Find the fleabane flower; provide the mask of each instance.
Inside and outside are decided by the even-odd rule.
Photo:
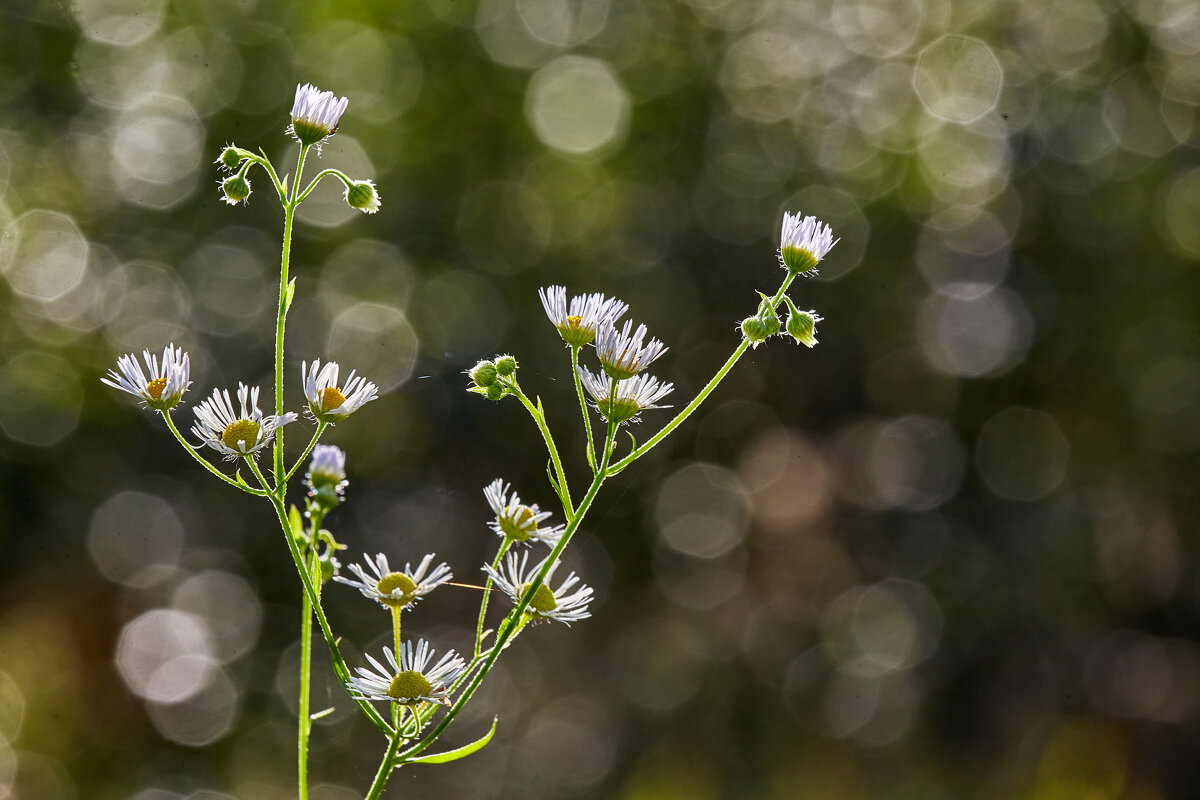
[[[240,414],[236,413],[228,390],[215,389],[212,396],[202,401],[194,410],[196,421],[191,430],[206,445],[220,452],[229,460],[241,457],[249,458],[256,455],[272,438],[277,429],[296,420],[299,416],[292,411],[280,416],[266,415],[258,408],[259,387],[250,387],[239,383],[237,394],[241,409]]]
[[[642,410],[664,408],[655,404],[673,390],[673,383],[663,383],[649,374],[641,374],[628,379],[617,381],[615,393],[612,388],[613,381],[606,376],[592,373],[585,366],[579,366],[578,371],[583,387],[592,398],[596,409],[604,418],[617,424],[636,420]]]
[[[566,344],[572,347],[580,347],[590,343],[595,339],[598,325],[606,321],[613,324],[628,310],[627,304],[616,298],[606,298],[600,292],[572,297],[568,306],[565,287],[555,285],[547,288],[539,288],[538,293],[546,314]]]
[[[612,322],[602,322],[598,328],[595,343],[597,355],[606,373],[611,377],[621,380],[630,378],[646,369],[650,364],[669,349],[654,337],[642,345],[648,331],[645,325],[639,325],[634,331],[632,321],[627,319],[619,332]]]
[[[302,362],[302,372],[304,383],[304,392],[309,405],[310,414],[318,422],[339,422],[367,403],[377,398],[377,386],[358,375],[352,370],[344,385],[338,387],[339,365],[335,362],[329,362],[323,366],[318,358],[309,368],[307,362]]]
[[[146,376],[133,353],[118,357],[117,366],[119,371],[110,369],[106,377],[100,380],[107,385],[139,397],[147,407],[162,411],[169,410],[178,404],[190,384],[190,358],[182,349],[170,344],[163,350],[161,362],[147,349],[143,351],[143,356],[150,378]]]
[[[297,85],[294,103],[291,113],[291,123],[285,131],[303,145],[318,144],[334,134],[337,130],[340,119],[348,104],[348,98],[338,98],[331,92],[323,92],[311,84]]]
[[[514,492],[509,496],[510,485],[498,478],[484,489],[485,496],[496,517],[489,525],[494,532],[515,542],[529,543],[533,541],[541,541],[552,547],[561,538],[565,526],[541,527],[541,523],[551,516],[551,512],[541,512],[537,504],[529,505],[522,504],[518,495]]]
[[[785,212],[782,225],[780,245],[778,254],[781,265],[791,273],[809,276],[816,275],[816,266],[839,240],[833,240],[831,228],[812,216],[802,218],[799,214],[795,215]]]
[[[365,560],[371,574],[359,564],[350,564],[349,569],[361,579],[356,581],[336,575],[335,580],[358,589],[364,596],[392,609],[409,609],[422,597],[452,578],[451,570],[444,562],[431,569],[435,554],[427,554],[414,571],[410,563],[406,563],[403,571],[392,571],[384,554],[380,553],[372,560],[368,555]]]
[[[555,564],[547,574],[545,581],[535,590],[532,598],[525,611],[530,617],[558,621],[566,624],[589,617],[588,606],[593,596],[593,589],[585,585],[571,591],[580,580],[572,571],[555,591],[550,588],[549,581],[559,564]],[[544,560],[528,569],[529,552],[525,551],[518,562],[517,554],[510,551],[507,555],[502,570],[495,570],[489,565],[484,565],[483,570],[512,601],[515,606],[529,589],[534,579],[544,565]]]
[[[404,641],[398,661],[390,648],[385,646],[384,653],[390,669],[369,655],[365,656],[376,671],[357,666],[358,675],[347,682],[348,689],[357,696],[370,700],[392,701],[403,705],[414,706],[423,702],[448,704],[449,687],[463,674],[465,661],[451,649],[435,665],[429,666],[433,653],[427,641],[419,639],[414,649],[412,641]]]

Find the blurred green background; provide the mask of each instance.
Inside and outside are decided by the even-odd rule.
[[[514,352],[524,388],[543,397],[578,489],[586,476],[566,351],[541,312],[535,289],[552,283],[619,296],[672,350],[653,367],[681,406],[738,343],[734,326],[782,276],[773,259],[783,210],[818,215],[841,237],[817,279],[796,284],[791,296],[827,317],[812,352],[780,338],[752,352],[680,433],[609,485],[566,559],[598,591],[591,620],[523,635],[449,739],[466,742],[501,714],[495,743],[466,762],[397,772],[387,797],[705,799],[1190,798],[1200,793],[1200,653],[1195,531],[1200,481],[1200,157],[1200,7],[1192,0],[815,0],[436,0],[285,3],[278,0],[7,0],[0,9],[0,434],[0,797],[27,800],[284,800],[292,796],[299,587],[269,506],[223,487],[187,459],[158,420],[98,381],[119,355],[176,342],[192,354],[192,401],[240,380],[269,384],[280,212],[260,171],[247,208],[220,203],[213,160],[226,142],[267,151],[281,173],[291,171],[297,147],[283,134],[298,81],[349,96],[349,108],[320,162],[377,181],[384,208],[371,218],[349,209],[331,184],[302,207],[292,256],[298,295],[287,334],[290,407],[298,410],[300,360],[332,358],[376,380],[385,394],[326,437],[349,452],[350,499],[329,521],[352,561],[379,551],[401,563],[435,550],[468,583],[495,546],[481,487],[502,475],[529,501],[553,508],[539,437],[520,406],[467,395],[464,370],[481,357]],[[335,686],[319,646],[316,707],[336,706],[314,731],[314,800],[351,800],[367,787],[384,744]],[[477,592],[440,588],[404,624],[442,649],[469,644]],[[331,587],[327,609],[353,664],[388,640],[388,618],[348,587]],[[635,431],[642,440],[671,412],[657,411]]]

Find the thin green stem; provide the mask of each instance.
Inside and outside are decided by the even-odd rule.
[[[595,452],[592,425],[579,372],[579,347],[571,346],[572,375],[580,405],[582,417],[587,439],[587,450],[586,455],[589,467],[595,472],[596,468]]]
[[[291,479],[299,468],[305,461],[311,453],[329,423],[323,422],[319,422],[316,431],[308,444],[293,466],[287,472],[285,478],[285,483]]]
[[[302,612],[300,641],[301,645],[298,699],[298,774],[299,787],[298,800],[307,800],[307,771],[308,749],[312,721],[310,711],[313,604],[307,593],[302,593]],[[311,538],[305,565],[311,581],[315,565],[319,571],[319,555],[316,545],[316,533],[319,529],[320,521],[315,515],[312,521]],[[318,592],[320,591],[319,579],[315,584]]]
[[[722,381],[749,347],[751,342],[744,337],[730,357],[692,401],[680,411],[677,415],[652,437],[607,469],[609,475],[616,475],[664,439],[677,427],[688,418]],[[776,308],[782,300],[784,294],[796,275],[790,272],[776,293],[770,300],[772,308]]]
[[[388,748],[384,755],[371,786],[364,800],[377,800],[384,788],[392,770],[394,761],[402,736],[400,727],[398,724],[395,733],[391,735]]]
[[[301,578],[306,595],[312,605],[312,610],[328,647],[334,667],[340,682],[344,685],[350,681],[351,676],[320,603],[319,594],[313,584],[312,578],[304,568],[304,562],[298,546],[292,533],[287,513],[282,500],[274,493],[267,496],[276,512],[296,568]],[[389,736],[393,733],[393,729],[367,700],[360,698],[354,698],[363,712],[380,731]],[[246,459],[247,463],[260,483],[265,486],[266,480],[254,460]]]
[[[572,518],[575,512],[572,504],[566,476],[554,441],[539,404],[535,406],[521,390],[514,380],[512,385],[514,394],[530,413],[543,437],[554,467],[557,480],[557,493],[562,504],[565,516],[568,521]]]
[[[266,496],[268,491],[255,489],[247,485],[240,483],[226,475],[205,459],[189,444],[176,427],[168,411],[159,411],[176,439],[193,458],[208,471],[226,483],[250,494],[258,496]]]
[[[478,659],[482,649],[483,631],[484,623],[493,581],[489,573],[485,583],[483,596],[481,601],[476,633],[473,659]],[[492,564],[492,570],[499,570],[502,557],[513,543],[509,538],[505,537]]]
[[[284,203],[284,220],[275,344],[275,414],[281,416],[284,412],[284,340],[286,317],[290,301],[288,285],[292,231],[296,206],[297,189],[302,173],[304,163],[309,147],[302,144],[298,157],[295,178],[291,190],[291,198]],[[282,425],[275,431],[274,454],[274,473],[276,481],[276,490],[282,495],[286,486],[283,458],[284,434]]]
[[[419,741],[405,750],[401,757],[405,758],[420,753],[431,745],[449,725],[471,698],[493,666],[509,639],[523,627],[523,615],[534,595],[576,531],[607,477],[606,467],[617,427],[610,422],[602,459],[591,485],[567,525],[563,535],[545,560],[541,569],[497,633],[495,644],[491,647],[482,667],[460,693],[458,698],[437,725]]]
[[[323,170],[316,175],[299,195],[296,200],[297,205],[305,200],[323,178],[331,175],[339,178],[348,188],[351,184],[351,179],[339,170],[330,168]]]

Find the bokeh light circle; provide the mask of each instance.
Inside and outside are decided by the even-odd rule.
[[[83,391],[74,368],[65,359],[49,353],[26,351],[15,356],[0,368],[0,395],[4,400],[0,405],[0,430],[12,440],[33,446],[44,447],[55,444],[70,434],[77,426],[83,402]]]
[[[122,491],[98,506],[92,513],[87,536],[87,547],[95,565],[107,579],[124,585],[145,588],[160,579],[164,571],[174,567],[180,559],[185,536],[182,522],[170,504],[159,496],[136,491]]]
[[[540,140],[549,147],[572,154],[590,154],[615,144],[623,137],[629,121],[630,97],[612,67],[600,60],[578,56],[564,56],[545,65],[531,79],[526,98],[525,109],[526,118]]]
[[[415,366],[419,345],[417,334],[402,311],[387,305],[363,302],[351,306],[338,315],[331,323],[326,345],[326,359],[339,362],[347,376],[351,368],[375,383],[384,392],[394,389],[410,377]]]
[[[987,44],[976,38],[955,34],[942,37],[925,48],[918,57],[913,84],[922,103],[931,115],[951,122],[964,123],[973,121],[994,108],[999,98],[1003,80],[1003,70],[997,58]]]

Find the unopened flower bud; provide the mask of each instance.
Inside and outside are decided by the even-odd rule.
[[[740,327],[743,334],[750,343],[755,348],[770,336],[766,322],[757,316],[752,316],[743,320]]]
[[[802,343],[811,349],[817,342],[815,335],[815,325],[823,319],[813,311],[800,311],[793,304],[790,299],[784,296],[789,310],[789,315],[786,327],[787,334],[792,336],[797,343]]]
[[[517,368],[517,361],[512,355],[504,355],[496,358],[495,363],[495,367],[498,374],[503,377],[508,377],[514,374]]]
[[[381,206],[380,199],[372,181],[364,180],[365,181],[353,182],[346,186],[344,197],[347,203],[352,207],[368,214],[375,214]]]
[[[494,383],[487,387],[487,396],[489,400],[498,401],[504,397],[506,393],[505,388],[499,383]]]
[[[468,374],[474,383],[478,386],[486,388],[492,386],[496,381],[498,373],[496,365],[489,361],[481,360],[474,367],[470,369]]]
[[[227,146],[221,153],[216,163],[225,169],[232,172],[237,169],[244,159],[237,148],[232,146]]]
[[[223,200],[230,205],[234,205],[247,199],[251,193],[251,186],[249,181],[243,174],[239,173],[229,177],[222,182]]]

